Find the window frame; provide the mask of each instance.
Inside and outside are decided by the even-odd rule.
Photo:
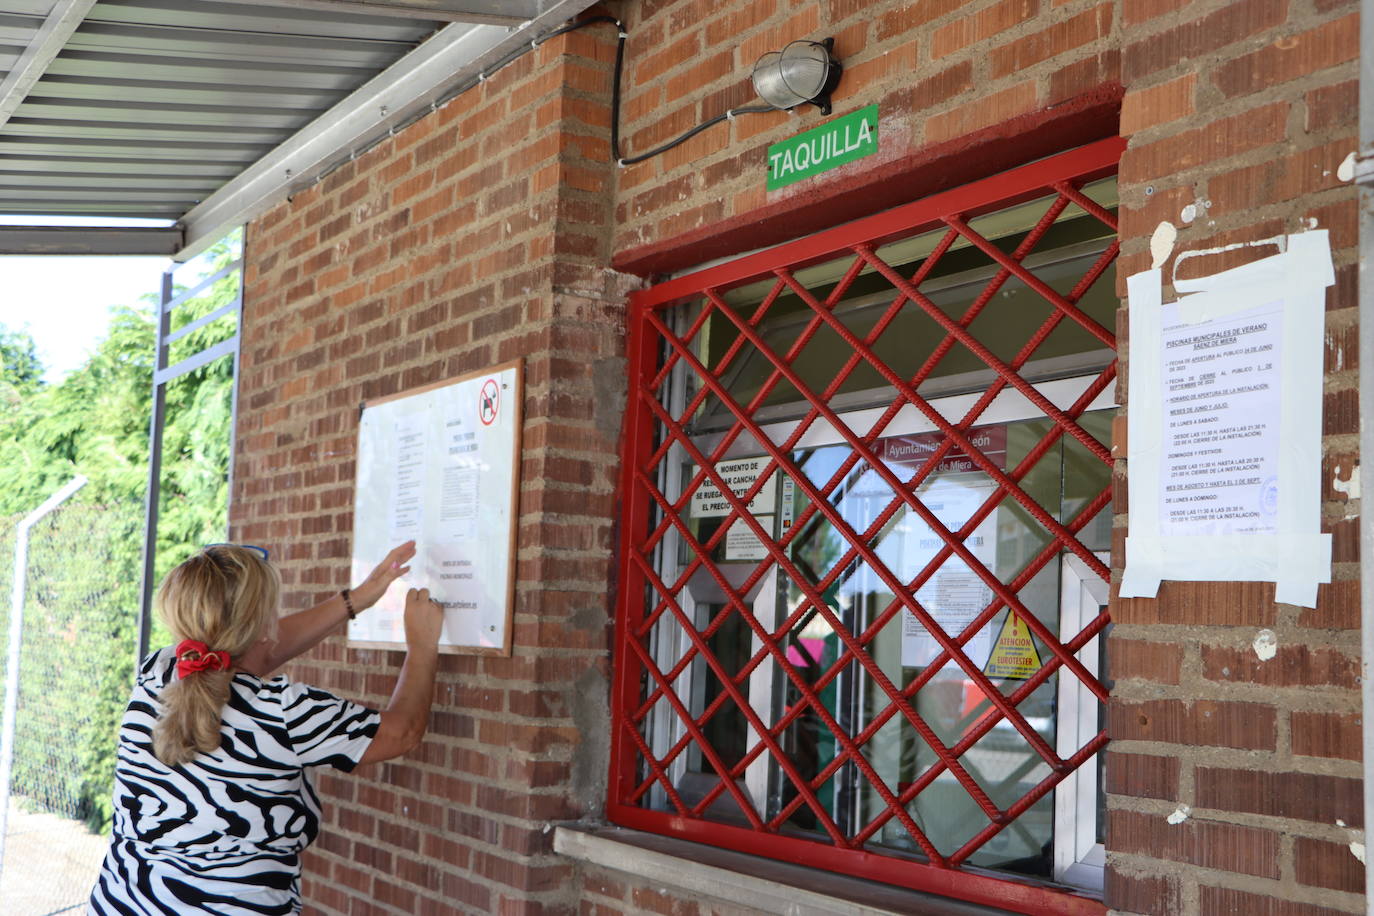
[[[1112,137],[801,239],[685,274],[631,295],[628,350],[630,385],[620,487],[622,510],[612,706],[612,743],[606,817],[618,825],[784,860],[974,902],[1006,907],[1025,913],[1099,914],[1105,911],[1100,901],[1060,886],[969,866],[943,867],[923,861],[809,840],[627,804],[637,785],[636,762],[642,740],[627,714],[640,706],[643,665],[630,644],[643,618],[648,581],[641,562],[657,565],[654,557],[634,556],[646,538],[655,501],[639,481],[654,450],[658,421],[645,393],[663,381],[654,322],[661,313],[709,288],[727,288],[769,276],[777,269],[798,270],[863,246],[876,248],[889,241],[943,226],[946,215],[958,214],[967,220],[1114,174],[1125,142]],[[654,552],[670,549],[664,537]],[[651,475],[674,462],[665,459]]]

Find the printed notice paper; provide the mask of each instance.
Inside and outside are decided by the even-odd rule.
[[[951,555],[915,595],[917,599],[945,633],[957,637],[992,600],[992,589],[963,561]],[[957,531],[996,491],[991,479],[982,474],[958,474],[934,480],[917,491],[917,496],[948,530]],[[908,513],[902,524],[909,531],[903,558],[903,573],[915,573],[945,547],[945,542],[913,513]],[[918,667],[928,665],[942,650],[935,638],[913,614],[904,610],[902,614],[902,641],[901,662],[904,667]],[[996,550],[996,512],[990,514],[964,542],[975,558],[988,568],[995,568]],[[991,646],[991,625],[984,625],[963,646],[972,663],[981,668],[986,662]]]
[[[399,647],[404,645],[403,604],[407,588],[426,587],[445,609],[441,651],[509,653],[509,625],[512,598],[515,495],[518,489],[518,454],[521,395],[521,364],[515,363],[366,405],[360,418],[352,564],[354,582],[360,581],[393,546],[414,539],[418,549],[409,575],[391,588],[384,600],[349,623],[349,643],[360,646]]]
[[[1271,302],[1236,316],[1190,324],[1180,321],[1176,303],[1163,306],[1163,371],[1160,381],[1165,451],[1159,520],[1162,535],[1272,534],[1276,531],[1277,509],[1282,330],[1282,302]]]
[[[945,451],[936,466],[915,493],[923,505],[951,532],[959,531],[997,491],[991,477],[979,470],[972,457],[955,446]],[[946,634],[960,635],[994,598],[990,586],[959,556],[948,556],[916,593],[917,600]],[[908,509],[894,529],[878,546],[879,556],[898,577],[908,582],[946,548],[946,543],[919,515]],[[876,442],[876,453],[884,464],[906,477],[925,465],[945,442],[942,433],[891,436]],[[941,646],[929,629],[907,609],[901,615],[901,664],[905,667],[924,667],[942,652]],[[997,554],[997,512],[990,512],[963,541],[964,547],[982,566],[995,571]],[[850,496],[868,501],[856,521],[861,529],[894,497],[890,488],[872,471],[866,472]],[[1007,435],[1005,426],[997,425],[972,429],[968,434],[972,444],[984,457],[1000,467],[1005,463]],[[963,645],[964,652],[979,669],[985,665],[992,647],[992,626],[985,623]]]
[[[1321,533],[1321,443],[1325,289],[1335,282],[1326,230],[1316,230],[1231,247],[1270,246],[1280,252],[1210,276],[1172,280],[1178,301],[1162,302],[1163,274],[1158,267],[1127,278],[1131,331],[1127,446],[1130,529],[1125,546],[1126,562],[1119,590],[1121,598],[1155,597],[1161,580],[1202,581],[1273,581],[1278,602],[1314,607],[1319,583],[1331,581],[1331,535]],[[1180,254],[1177,265],[1204,252]]]

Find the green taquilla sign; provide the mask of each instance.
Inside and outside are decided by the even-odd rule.
[[[769,147],[767,190],[775,190],[875,152],[878,146],[878,105],[871,105]]]

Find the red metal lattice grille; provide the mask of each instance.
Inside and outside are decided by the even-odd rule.
[[[1023,603],[1022,590],[1065,552],[1105,580],[1110,573],[1079,535],[1111,502],[1107,484],[1062,519],[1025,488],[1025,477],[1066,440],[1109,469],[1110,450],[1082,425],[1083,413],[1115,380],[1115,359],[1095,373],[1071,404],[1058,406],[1021,373],[1061,325],[1079,329],[1103,348],[1115,350],[1114,335],[1078,303],[1109,270],[1117,254],[1114,214],[1082,193],[1085,184],[1113,173],[1121,143],[1105,141],[821,234],[659,285],[633,298],[629,421],[623,480],[624,517],[610,811],[613,822],[1034,912],[1094,911],[1098,904],[1031,884],[1012,885],[967,867],[974,856],[1105,745],[1103,732],[1062,758],[1019,705],[1053,676],[1076,678],[1101,703],[1107,690],[1076,656],[1108,623],[1105,610],[1074,633],[1058,634]],[[1113,235],[1067,291],[1059,293],[1026,263],[1069,208]],[[1048,657],[1016,687],[1005,693],[969,654],[970,641],[1004,611],[1023,622]],[[1046,774],[1012,801],[998,804],[962,758],[995,728],[1009,726]],[[1049,422],[1013,467],[1004,468],[974,441],[977,424],[1002,392],[1016,392]],[[1002,578],[969,545],[976,529],[1003,505],[1014,507],[1043,531],[1045,544]],[[978,318],[1013,279],[1035,294],[1048,313],[1013,354],[999,356],[978,336]],[[951,455],[963,458],[992,482],[988,497],[952,530],[917,493]],[[988,822],[953,848],[919,824],[909,806],[939,780],[953,779]],[[959,632],[948,632],[918,595],[947,563],[958,563],[980,581],[992,598]],[[946,313],[922,288],[956,248],[981,252],[995,272],[958,315]],[[918,701],[942,671],[956,672],[989,707],[947,741],[921,712]],[[946,416],[919,389],[956,348],[991,372],[991,380],[959,416]],[[938,645],[938,652],[902,683],[895,682],[871,651],[880,633],[910,616]],[[892,786],[865,752],[889,722],[912,730],[934,757],[914,778]],[[876,538],[902,512],[938,536],[938,550],[914,575],[902,576],[879,553]],[[940,341],[912,372],[899,372],[875,350],[909,308],[933,322]],[[876,447],[901,411],[914,408],[939,438],[927,456],[901,472],[879,458]],[[868,571],[891,598],[867,623],[844,619],[826,593],[856,566]],[[794,483],[804,506],[781,534],[769,530],[747,509],[776,471]],[[891,398],[863,428],[851,428],[834,401],[860,370],[880,377]],[[840,490],[856,471],[880,479],[891,498],[861,530],[837,508]],[[1043,198],[1044,212],[1009,251],[973,227],[978,218]],[[819,424],[833,431],[848,454],[825,479],[812,479],[794,456],[798,443]],[[861,333],[836,314],[861,277],[881,278],[892,297],[871,327]],[[800,622],[819,617],[836,641],[835,656],[805,676],[788,641]],[[859,678],[881,699],[866,722],[842,722],[822,695],[844,678]],[[766,464],[751,486],[737,494],[716,468],[742,436],[758,444]],[[822,570],[801,570],[792,548],[818,524],[838,534],[844,550]],[[779,620],[761,621],[747,596],[770,575],[783,579],[798,598]],[[804,719],[823,730],[835,753],[823,766],[803,764],[789,747],[789,731]],[[729,507],[717,529],[701,539],[683,516],[694,494],[709,485]],[[731,531],[743,529],[764,553],[743,577],[726,573],[718,557]],[[846,356],[822,385],[800,368],[802,357],[822,334]],[[941,233],[931,249],[906,273],[880,255],[887,245],[933,231]],[[840,772],[878,800],[872,810],[837,819],[833,803]],[[781,791],[774,805],[753,800],[739,781],[761,759],[774,768]],[[763,429],[765,408],[777,397],[802,403],[804,415],[777,442]],[[785,348],[769,344],[767,325],[784,297],[804,316],[804,324]],[[748,684],[761,671],[797,698],[771,710],[751,706]],[[720,610],[703,623],[685,606],[692,581],[704,582],[722,598]],[[728,375],[748,359],[765,366],[766,376],[746,397],[732,391]],[[708,733],[728,716],[742,721],[746,746],[726,753]],[[875,839],[893,823],[919,857],[873,854]],[[715,778],[690,795],[674,777],[691,755]],[[718,435],[702,446],[687,427],[707,409],[727,418]],[[838,260],[845,268],[820,291],[797,276],[810,265]],[[740,311],[726,301],[729,291],[762,280],[768,288],[756,305]],[[710,323],[728,333],[729,345],[713,357],[702,356],[702,339]],[[680,487],[665,488],[665,469],[674,454],[690,462]],[[655,638],[667,629],[684,643],[682,653],[664,658]],[[745,639],[751,651],[725,662],[720,642]],[[652,735],[654,718],[670,720],[677,737]],[[684,555],[665,579],[662,556],[672,549]],[[685,300],[696,304],[695,316],[679,321],[673,316]],[[688,688],[706,679],[718,689],[710,698]],[[678,404],[670,393],[685,378]]]

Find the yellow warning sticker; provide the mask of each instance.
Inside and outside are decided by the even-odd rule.
[[[983,672],[988,676],[1009,679],[1027,679],[1041,667],[1041,660],[1027,625],[1014,613],[1008,613]]]

